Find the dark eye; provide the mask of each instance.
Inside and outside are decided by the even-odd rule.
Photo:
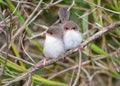
[[[52,35],[53,33],[51,31],[47,31],[47,34]]]
[[[77,28],[73,27],[71,28],[74,30]]]
[[[54,33],[50,32],[48,33],[51,35]]]
[[[68,30],[70,28],[66,27],[65,26],[65,30]]]

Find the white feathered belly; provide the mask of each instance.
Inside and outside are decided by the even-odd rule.
[[[65,52],[63,42],[62,41],[50,36],[46,36],[45,45],[44,43],[44,48],[43,52],[46,57],[54,58],[58,58],[57,57]]]
[[[82,37],[81,33],[78,32],[73,30],[69,30],[67,31],[66,31],[63,39],[64,39],[65,48],[66,50],[74,48],[79,46],[82,41]]]

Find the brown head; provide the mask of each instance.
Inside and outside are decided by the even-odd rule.
[[[71,30],[79,31],[81,29],[79,27],[75,22],[71,21],[66,21],[63,26],[64,31]]]

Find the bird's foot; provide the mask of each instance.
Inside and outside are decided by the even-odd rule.
[[[44,58],[42,62],[44,66],[45,66],[48,59],[49,58]]]
[[[82,50],[83,50],[84,46],[82,45],[80,45],[79,49]]]

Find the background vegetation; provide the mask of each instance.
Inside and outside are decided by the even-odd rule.
[[[44,58],[42,51],[45,37],[36,37],[35,38],[36,34],[42,35],[41,34],[47,28],[54,23],[59,19],[58,15],[58,11],[60,7],[68,7],[72,6],[71,10],[71,14],[70,18],[77,23],[80,27],[84,35],[83,41],[87,40],[91,36],[103,29],[103,27],[120,20],[120,0],[5,0],[0,0],[0,85],[3,85],[9,81],[13,80],[22,74],[27,72],[29,68],[33,66]],[[81,69],[80,77],[79,81],[76,86],[120,86],[120,28],[116,28],[116,29],[104,35],[91,43],[86,47],[84,49],[82,53],[82,63],[84,64]],[[28,86],[68,86],[73,84],[77,74],[77,68],[75,67],[78,63],[78,52],[70,54],[64,61],[57,62],[54,64],[45,67],[34,72],[33,75],[26,78],[11,85],[12,86],[27,86],[26,84],[30,84]],[[72,2],[75,1],[75,4]],[[34,39],[31,38],[35,37]]]

